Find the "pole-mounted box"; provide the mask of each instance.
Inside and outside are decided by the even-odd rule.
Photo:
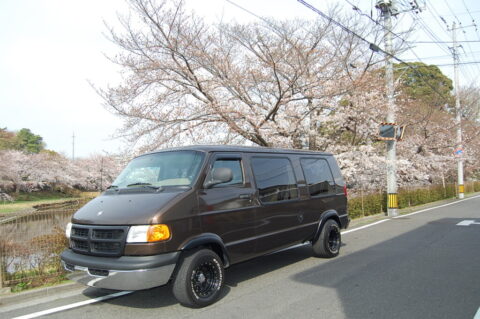
[[[381,140],[389,141],[389,140],[393,141],[394,140],[401,141],[403,138],[406,126],[397,126],[396,123],[389,123],[383,122],[385,123],[380,123],[379,130],[378,139]]]

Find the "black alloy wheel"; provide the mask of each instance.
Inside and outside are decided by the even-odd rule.
[[[328,240],[329,250],[333,253],[338,252],[340,248],[341,240],[340,241],[341,236],[340,231],[338,227],[339,226],[335,227],[337,225],[333,225],[329,228],[328,233]]]
[[[180,303],[186,306],[198,308],[207,306],[213,303],[219,298],[221,290],[224,284],[224,268],[222,260],[216,253],[206,248],[192,251],[186,251],[179,262],[178,270],[173,281],[173,294]]]
[[[338,256],[340,251],[341,243],[341,234],[339,225],[334,219],[330,219],[325,222],[318,238],[312,245],[315,256],[325,258],[330,258]]]
[[[219,288],[221,284],[221,277],[220,272],[217,265],[212,261],[205,261],[204,263],[200,264],[193,270],[191,278],[191,283],[193,292],[197,295],[198,298],[208,298],[212,296]]]

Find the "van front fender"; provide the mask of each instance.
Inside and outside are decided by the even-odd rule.
[[[213,233],[205,233],[196,236],[185,241],[180,247],[182,251],[195,249],[199,247],[210,247],[222,260],[226,269],[230,264],[229,260],[228,253],[221,237]]]

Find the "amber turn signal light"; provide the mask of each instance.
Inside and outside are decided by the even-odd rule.
[[[164,224],[158,224],[156,225],[150,225],[147,232],[147,242],[154,242],[167,240],[169,239],[171,235],[170,230],[168,226]]]

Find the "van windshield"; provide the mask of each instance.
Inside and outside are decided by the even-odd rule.
[[[144,186],[158,187],[171,186],[192,186],[198,176],[204,157],[204,153],[193,151],[171,151],[144,155],[132,160],[116,179],[112,184],[111,188],[126,188]]]

